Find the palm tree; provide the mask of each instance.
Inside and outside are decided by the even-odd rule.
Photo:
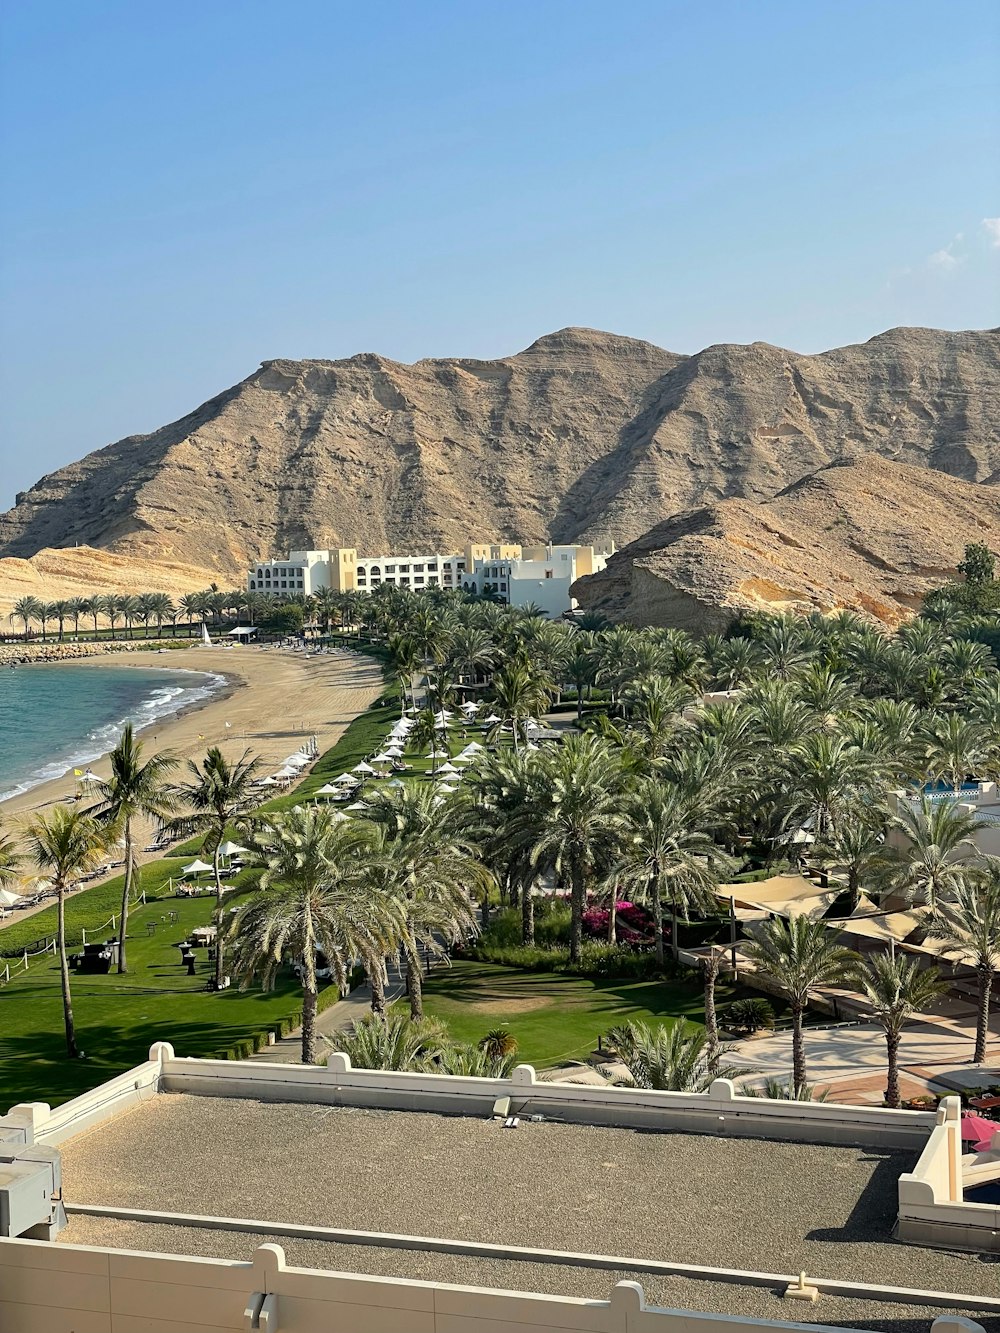
[[[358,958],[370,973],[384,967],[384,957],[397,949],[405,921],[399,900],[373,888],[373,877],[368,874],[370,833],[362,821],[336,821],[326,808],[297,806],[262,823],[251,838],[253,856],[261,868],[260,891],[251,895],[229,923],[233,968],[247,986],[259,974],[264,989],[271,989],[284,961],[298,965],[303,997],[301,1058],[304,1064],[315,1063],[318,988],[316,972],[317,951],[325,956],[336,984],[346,992],[351,961]]]
[[[371,878],[381,884],[383,893],[403,903],[404,924],[399,943],[405,966],[411,1018],[416,1021],[424,1018],[420,948],[440,958],[447,958],[448,947],[465,941],[477,932],[472,900],[486,894],[494,885],[493,876],[479,860],[472,843],[454,820],[442,811],[430,786],[396,788],[375,792],[368,799],[367,818],[378,828],[376,863],[370,868]]]
[[[718,1066],[720,1050],[716,1004],[716,986],[722,963],[723,951],[710,944],[706,953],[702,959],[705,1025],[707,1052],[709,1067],[714,1073]]]
[[[93,620],[94,630],[94,638],[98,638],[98,618],[105,613],[105,598],[99,594],[83,600],[81,607],[81,614],[90,616]]]
[[[610,868],[609,879],[634,891],[651,905],[656,931],[656,958],[663,966],[663,903],[670,904],[672,920],[671,948],[675,959],[678,953],[678,916],[682,912],[687,920],[693,908],[706,914],[718,905],[713,891],[718,881],[716,858],[727,864],[729,860],[698,825],[699,812],[696,806],[656,778],[640,779],[625,806],[626,824],[622,850]]]
[[[67,610],[67,616],[73,620],[73,631],[74,637],[78,636],[79,630],[79,621],[81,616],[88,613],[88,604],[87,599],[77,597],[69,598],[66,604]]]
[[[953,896],[964,881],[965,866],[978,855],[973,837],[985,824],[975,813],[961,810],[953,800],[930,801],[926,795],[922,795],[916,804],[904,798],[890,816],[889,827],[905,841],[905,848],[893,847],[888,848],[884,883],[887,889],[900,894],[912,903],[924,903],[934,911],[939,903]]]
[[[536,799],[510,822],[511,842],[528,847],[534,867],[549,867],[561,876],[565,871],[571,888],[570,960],[579,961],[582,945],[582,922],[590,884],[596,872],[610,864],[629,825],[623,807],[628,781],[620,755],[602,739],[590,733],[568,737],[558,749],[542,751],[535,757],[541,774]]]
[[[501,886],[520,898],[522,945],[533,945],[535,940],[533,891],[538,872],[531,859],[530,847],[508,836],[508,826],[522,811],[543,798],[544,792],[540,767],[531,753],[502,749],[488,756],[468,778],[465,786],[474,799],[467,812],[474,825],[474,834],[484,860],[493,871]]]
[[[38,616],[41,626],[41,637],[43,641],[45,640],[47,623],[52,620],[57,618],[56,604],[53,602],[41,602],[39,609]]]
[[[514,750],[519,749],[522,725],[527,719],[545,710],[547,702],[547,693],[539,676],[524,661],[515,661],[510,663],[494,677],[494,707],[504,720],[509,722],[512,728]]]
[[[134,622],[142,617],[142,605],[137,595],[125,595],[120,598],[120,611],[130,638],[134,638]]]
[[[986,728],[979,723],[954,713],[949,713],[933,720],[929,730],[927,754],[928,772],[936,779],[947,779],[957,797],[965,779],[977,772],[987,760],[990,747],[990,738]]]
[[[127,723],[118,742],[109,757],[112,777],[96,784],[95,790],[99,799],[94,811],[100,819],[123,834],[125,846],[125,871],[122,897],[118,973],[127,972],[126,945],[128,910],[133,899],[140,891],[140,869],[134,844],[135,820],[144,817],[165,821],[174,810],[174,801],[167,779],[177,761],[167,753],[156,755],[143,762],[144,743],[135,739],[132,723]]]
[[[876,808],[860,803],[845,807],[844,816],[814,848],[814,855],[829,868],[837,868],[844,872],[850,900],[847,916],[858,909],[865,877],[875,876],[884,869],[886,860],[885,833],[885,816]]]
[[[349,1030],[327,1039],[330,1049],[347,1055],[353,1069],[374,1069],[398,1072],[425,1072],[442,1057],[449,1043],[446,1027],[434,1020],[414,1021],[402,1014],[395,1012],[384,1016],[370,1015],[353,1023]]]
[[[977,973],[979,991],[976,1039],[973,1061],[976,1065],[986,1063],[991,992],[995,975],[1000,965],[1000,858],[992,857],[984,858],[983,866],[960,878],[954,886],[952,901],[939,904],[927,933],[929,937],[942,940],[972,963]]]
[[[854,979],[871,1007],[874,1019],[885,1031],[888,1067],[885,1102],[888,1107],[896,1109],[900,1107],[898,1056],[903,1027],[913,1015],[925,1009],[947,989],[947,983],[941,978],[937,968],[922,968],[916,959],[900,953],[877,953],[863,960],[854,974]]]
[[[761,924],[745,952],[758,971],[781,989],[789,998],[792,1018],[793,1068],[792,1084],[796,1090],[807,1084],[803,1031],[803,1021],[810,994],[820,987],[841,981],[856,961],[857,954],[838,945],[834,936],[823,922],[801,915],[790,920],[778,917]]]
[[[792,747],[789,756],[792,782],[811,807],[817,836],[824,836],[835,826],[837,809],[872,785],[877,770],[872,758],[859,750],[842,736],[822,731],[806,735]]]
[[[115,626],[117,621],[122,618],[125,599],[117,594],[107,594],[100,599],[102,612],[109,623],[112,641],[115,637]]]
[[[732,1054],[732,1046],[720,1047],[713,1056],[708,1047],[707,1033],[689,1028],[683,1021],[653,1026],[637,1021],[631,1021],[609,1030],[602,1043],[627,1069],[629,1077],[623,1078],[602,1067],[600,1071],[613,1085],[666,1091],[699,1093],[707,1091],[716,1078],[737,1079],[756,1072],[750,1067],[718,1065],[720,1057]]]
[[[20,858],[14,840],[3,832],[0,826],[0,887],[12,882],[16,879],[20,863]]]
[[[391,660],[399,681],[404,711],[407,706],[416,707],[416,701],[413,684],[413,677],[423,664],[423,657],[415,640],[409,635],[397,635],[390,637],[388,645]]]
[[[71,614],[71,605],[70,601],[65,599],[55,601],[51,605],[51,610],[58,625],[58,639],[60,643],[64,638],[64,625],[65,621]]]
[[[56,805],[50,814],[37,814],[26,827],[28,847],[37,867],[48,874],[56,888],[58,896],[57,937],[67,1054],[70,1059],[78,1057],[66,945],[65,920],[65,896],[73,882],[96,865],[106,850],[110,832],[83,810]]]
[[[25,638],[29,634],[31,622],[40,619],[43,608],[43,604],[36,597],[27,596],[19,599],[15,602],[13,609],[8,618],[11,624],[15,624],[19,620],[23,623]]]
[[[189,634],[193,634],[193,627],[194,617],[199,614],[204,604],[204,594],[192,593],[181,596],[178,604],[181,612],[186,615],[189,627]]]
[[[189,781],[173,787],[171,797],[187,811],[171,820],[171,827],[184,834],[199,832],[207,834],[204,850],[211,849],[216,892],[216,922],[217,928],[215,974],[216,990],[221,988],[223,977],[223,889],[220,867],[220,851],[228,827],[251,816],[261,802],[254,785],[261,764],[247,749],[233,764],[226,758],[219,747],[211,747],[201,763],[189,759],[187,767]]]

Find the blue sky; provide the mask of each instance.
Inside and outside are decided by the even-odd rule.
[[[0,30],[0,510],[43,473],[127,434],[155,429],[277,356],[334,358],[372,349],[405,361],[433,355],[503,356],[569,323],[605,328],[688,353],[713,342],[766,340],[809,352],[865,338],[897,323],[980,328],[1000,323],[1000,7],[995,0],[812,0],[657,0],[527,0],[350,4],[337,0],[172,0],[168,5],[10,0]]]

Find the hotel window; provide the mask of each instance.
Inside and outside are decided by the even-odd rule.
[[[414,575],[413,580],[414,584],[424,584],[424,575]]]
[[[410,571],[410,564],[399,564],[399,570],[401,573],[408,574]]]
[[[378,565],[371,565],[369,571],[372,576],[380,576],[381,572],[381,567]]]
[[[423,572],[424,570],[424,563],[415,563],[412,567],[414,573]]]
[[[396,574],[396,564],[386,564],[385,569],[386,574]]]
[[[428,576],[427,581],[429,585],[439,585],[439,578],[437,574],[432,574]]]

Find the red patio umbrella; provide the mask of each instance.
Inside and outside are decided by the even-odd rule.
[[[994,1134],[1000,1131],[1000,1123],[975,1114],[963,1114],[961,1121],[961,1137],[963,1141],[973,1142],[977,1151],[982,1151],[989,1147]]]

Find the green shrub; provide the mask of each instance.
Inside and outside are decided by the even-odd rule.
[[[570,964],[568,948],[519,945],[495,945],[483,939],[465,952],[464,956],[483,962],[529,971],[546,972],[559,972],[582,977],[615,978],[650,978],[665,972],[670,975],[674,969],[669,962],[663,970],[658,966],[654,954],[633,951],[596,941],[584,942],[579,962]]]
[[[734,1001],[724,1012],[724,1024],[732,1031],[741,1035],[750,1035],[760,1030],[773,1028],[775,1024],[775,1015],[771,1004],[763,997],[747,997]]]

